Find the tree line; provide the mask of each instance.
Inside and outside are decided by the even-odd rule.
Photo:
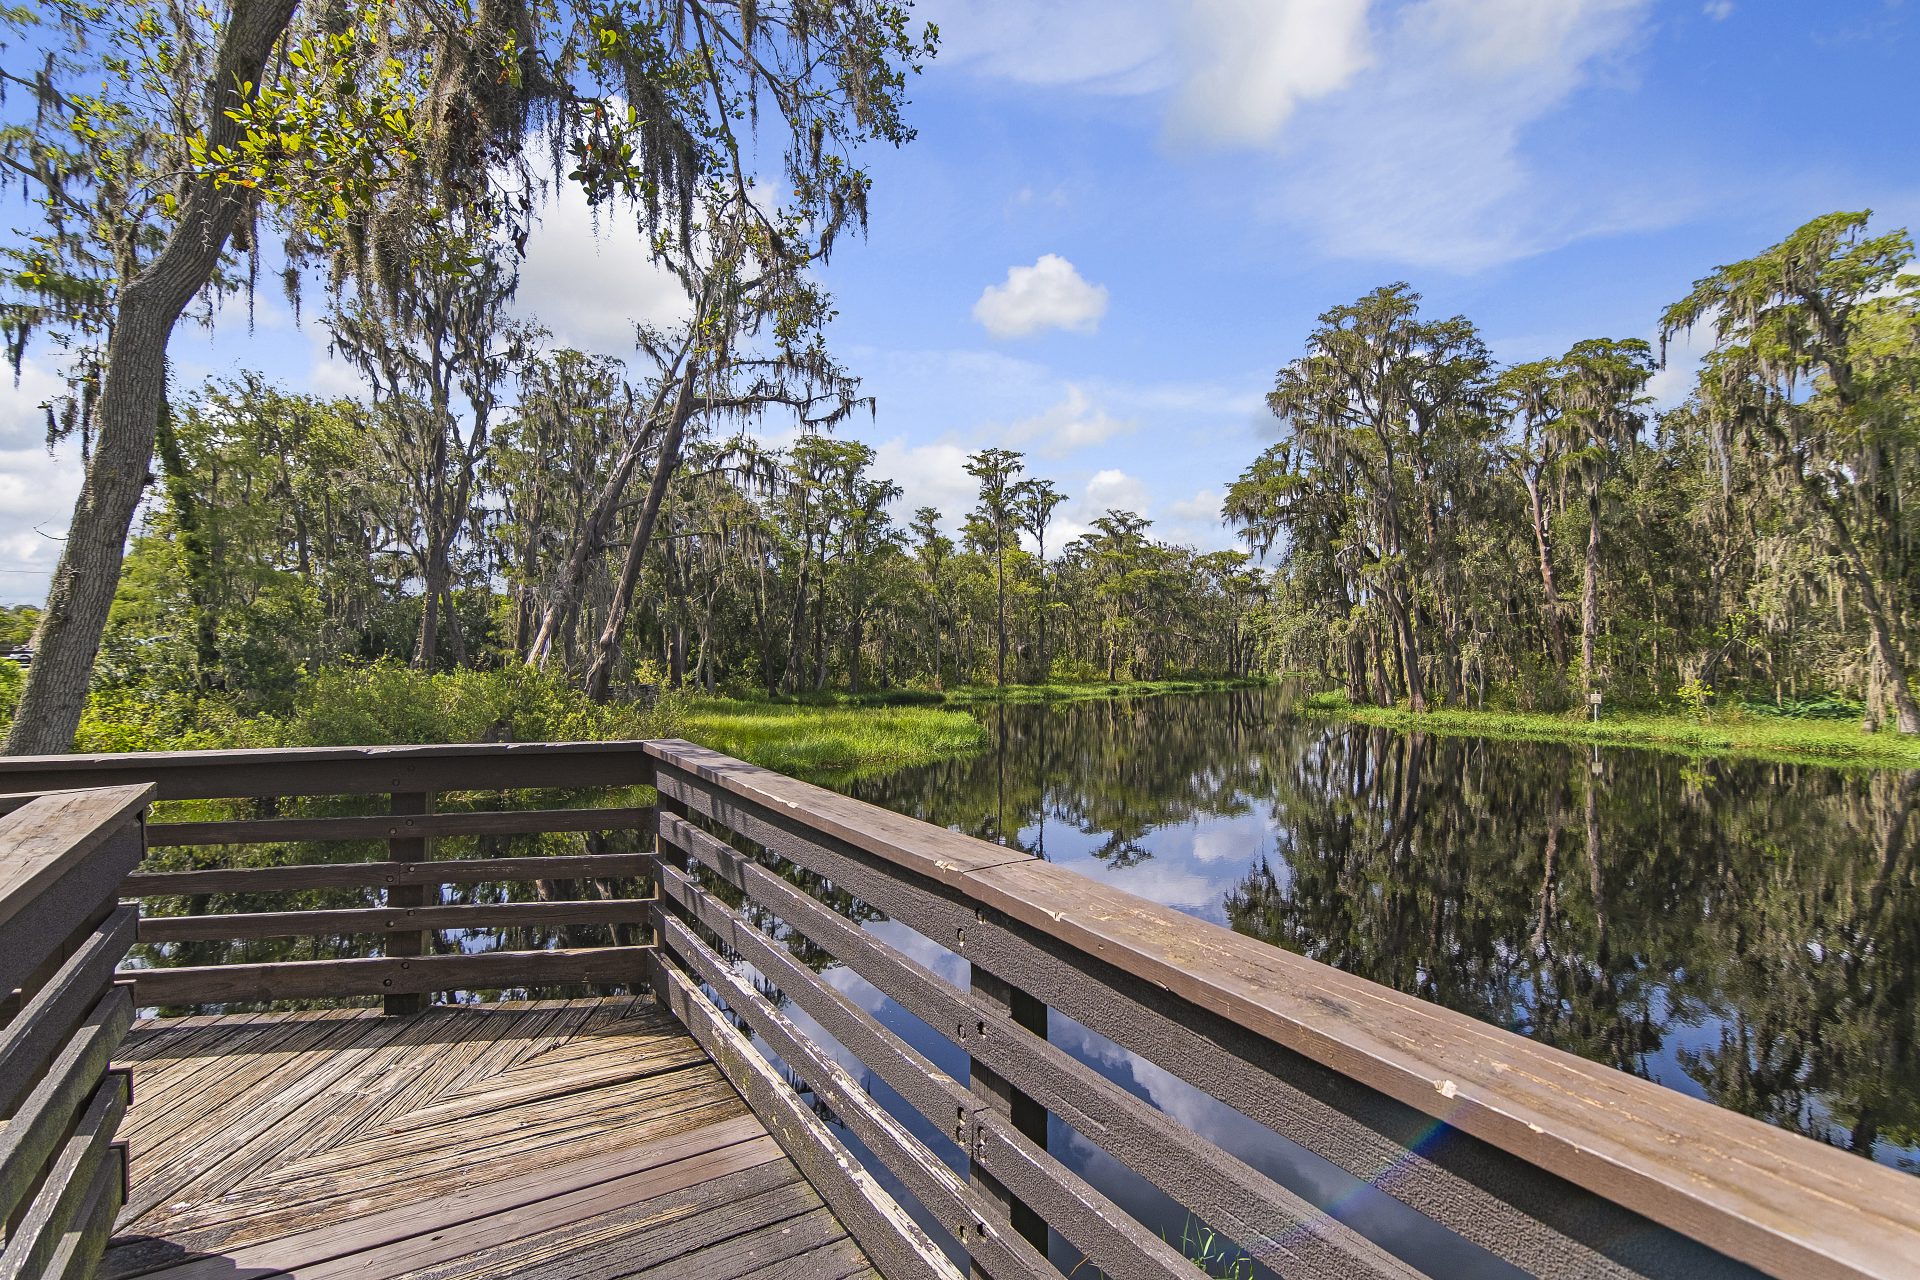
[[[1055,675],[1113,679],[1249,674],[1256,667],[1267,576],[1240,551],[1200,552],[1154,540],[1143,516],[1110,509],[1075,538],[1060,538],[1056,512],[1067,497],[1012,450],[986,449],[969,459],[978,500],[951,522],[930,506],[896,520],[897,484],[876,475],[870,446],[815,431],[776,451],[706,415],[684,426],[677,465],[663,465],[664,430],[645,426],[652,392],[629,384],[622,362],[527,341],[511,372],[518,391],[476,447],[469,433],[458,451],[420,447],[433,406],[404,396],[336,400],[286,392],[255,374],[210,385],[170,414],[159,435],[159,490],[130,556],[105,639],[101,680],[163,679],[186,693],[225,693],[262,709],[284,701],[302,672],[344,660],[390,658],[427,670],[519,663],[561,675],[600,701],[651,684],[774,694],[1044,680]]]
[[[1653,413],[1646,392],[1664,354],[1640,339],[1587,339],[1556,358],[1498,367],[1469,319],[1428,317],[1407,285],[1391,285],[1321,315],[1302,356],[1281,367],[1268,402],[1284,433],[1231,484],[1223,512],[1253,547],[1276,555],[1274,603],[1266,618],[1275,662],[1333,678],[1355,702],[1563,709],[1594,695],[1629,704],[1856,699],[1867,724],[1920,733],[1912,676],[1920,578],[1920,282],[1907,233],[1872,234],[1866,212],[1818,217],[1759,255],[1714,270],[1660,317],[1661,343],[1698,330],[1712,339],[1691,395],[1679,407]]]

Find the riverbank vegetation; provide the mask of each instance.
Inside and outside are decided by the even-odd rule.
[[[1658,319],[1663,342],[1697,333],[1710,345],[1690,396],[1676,408],[1652,413],[1647,395],[1661,357],[1641,340],[1598,338],[1574,344],[1563,357],[1499,368],[1467,317],[1430,318],[1406,286],[1389,286],[1322,315],[1301,356],[1281,367],[1269,401],[1283,434],[1230,487],[1225,512],[1254,547],[1274,552],[1280,565],[1268,630],[1274,662],[1331,676],[1353,704],[1546,712],[1585,708],[1590,693],[1613,705],[1702,712],[1751,702],[1784,706],[1837,694],[1860,703],[1863,722],[1920,733],[1912,681],[1920,598],[1920,286],[1907,233],[1873,234],[1863,212],[1820,217],[1752,258],[1715,269]]]
[[[1856,715],[1844,719],[1783,716],[1766,709],[1751,711],[1736,707],[1709,714],[1648,711],[1606,712],[1598,722],[1577,713],[1538,712],[1436,708],[1418,714],[1406,708],[1354,704],[1342,692],[1312,695],[1300,706],[1304,714],[1333,717],[1396,730],[1454,736],[1589,744],[1665,751],[1691,756],[1725,756],[1842,767],[1920,769],[1920,740],[1887,728],[1872,733],[1862,728]]]

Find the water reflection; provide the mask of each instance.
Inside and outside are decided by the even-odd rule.
[[[853,784],[860,798],[1047,857],[1079,872],[1586,1057],[1908,1170],[1920,1172],[1920,989],[1919,818],[1920,774],[1876,773],[1400,734],[1286,716],[1283,692],[1259,692],[987,710],[995,748],[977,757]]]

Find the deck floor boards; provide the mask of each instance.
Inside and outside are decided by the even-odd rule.
[[[788,1276],[833,1280],[874,1274],[862,1253],[684,1028],[645,998],[434,1007],[412,1018],[387,1019],[368,1011],[244,1014],[138,1022],[121,1050],[120,1064],[133,1070],[135,1103],[120,1134],[129,1144],[133,1191],[99,1275],[110,1280],[227,1280],[288,1275],[308,1280],[478,1280],[482,1277],[744,1280]]]

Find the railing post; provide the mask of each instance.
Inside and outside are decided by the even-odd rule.
[[[427,792],[393,792],[389,812],[397,819],[426,815],[433,810],[433,795]],[[429,843],[425,836],[395,836],[388,839],[388,859],[397,862],[418,862],[427,860]],[[386,892],[386,907],[399,910],[417,909],[426,905],[426,885],[390,885]],[[398,932],[388,935],[386,954],[397,957],[423,955],[427,936],[424,932]],[[383,997],[383,1012],[388,1015],[416,1014],[425,1008],[430,995],[422,994],[391,994]]]
[[[1048,1118],[1047,1109],[976,1058],[969,1057],[969,1084],[973,1091],[1040,1149],[1047,1148]],[[981,1165],[972,1161],[969,1168],[969,1181],[975,1186],[989,1211],[1000,1219],[989,1226],[1019,1234],[1044,1255],[1048,1248],[1048,1227],[1040,1215],[1011,1193]],[[977,998],[1043,1039],[1048,1036],[1048,1011],[1044,1002],[972,963],[971,990]],[[977,1277],[985,1274],[975,1265],[972,1273]]]

